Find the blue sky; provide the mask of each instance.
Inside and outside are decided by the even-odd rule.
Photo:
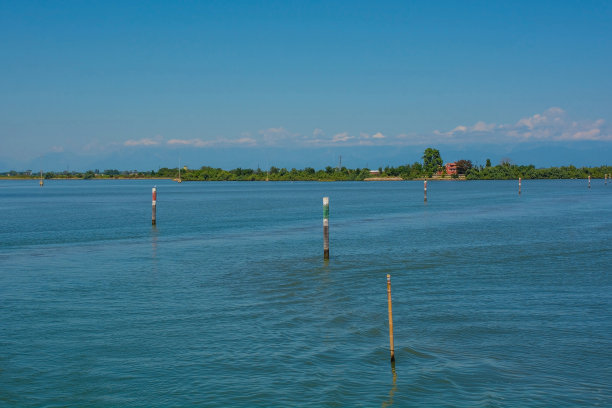
[[[347,167],[398,165],[418,161],[425,147],[438,147],[445,162],[463,158],[482,163],[488,158],[542,166],[567,164],[604,165],[612,152],[612,3],[604,1],[544,1],[536,2],[446,1],[434,2],[226,1],[144,2],[0,1],[0,170],[19,169],[157,168],[178,166],[178,161],[191,167],[209,165],[227,168],[267,166],[295,167],[336,165],[340,154]]]

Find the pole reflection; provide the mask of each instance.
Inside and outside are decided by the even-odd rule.
[[[382,403],[382,407],[391,407],[393,404],[393,397],[396,391],[397,387],[397,375],[394,361],[391,362],[392,380],[392,386],[389,392],[389,398],[385,401]]]

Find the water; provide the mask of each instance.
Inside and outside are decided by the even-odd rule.
[[[296,406],[612,406],[612,280],[611,275],[612,188],[595,179],[589,191],[584,180],[524,181],[522,197],[517,196],[517,181],[448,182],[429,183],[428,204],[423,203],[422,182],[271,183],[184,183],[118,180],[114,181],[48,181],[42,189],[35,181],[0,181],[0,406]],[[389,272],[392,282],[396,362],[394,372],[389,362],[386,279]],[[322,196],[330,196],[331,262],[322,260]],[[158,184],[157,228],[151,228],[151,186]]]

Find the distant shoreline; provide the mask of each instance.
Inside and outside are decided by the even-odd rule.
[[[499,181],[516,180],[519,178],[474,179],[470,180],[463,177],[454,178],[450,177],[435,177],[427,178],[421,177],[404,179],[400,177],[372,177],[361,180],[331,179],[307,179],[285,180],[264,180],[260,179],[250,180],[204,180],[182,179],[182,182],[225,182],[229,181],[236,182],[332,182],[364,182],[387,181],[483,181]],[[153,181],[158,180],[175,180],[175,178],[169,177],[119,177],[115,178],[99,177],[90,178],[76,177],[62,177],[60,178],[53,178],[43,179],[43,181],[63,181],[86,180],[98,180],[113,181],[122,180],[126,181],[149,180]],[[39,181],[40,178],[12,176],[0,176],[0,180],[25,181]],[[589,177],[555,178],[545,178],[525,178],[522,180],[585,180]],[[591,180],[604,180],[604,177],[591,177]]]
[[[42,181],[53,180],[110,180],[172,180],[172,177],[116,177],[118,178],[110,177],[95,177],[88,179],[81,177],[59,177],[55,178],[46,178]],[[0,180],[32,180],[36,181],[40,180],[40,177],[31,177],[9,176],[0,176]],[[182,181],[187,181],[186,179]]]
[[[372,177],[368,178],[366,178],[362,181],[403,181],[404,179],[400,177]]]

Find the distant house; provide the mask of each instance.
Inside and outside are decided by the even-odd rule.
[[[443,168],[436,172],[437,177],[438,176],[451,175],[456,175],[457,171],[456,162],[451,162],[453,163],[446,163]]]
[[[370,170],[370,172],[369,172],[371,176],[375,176],[380,175],[380,171],[378,170]]]

